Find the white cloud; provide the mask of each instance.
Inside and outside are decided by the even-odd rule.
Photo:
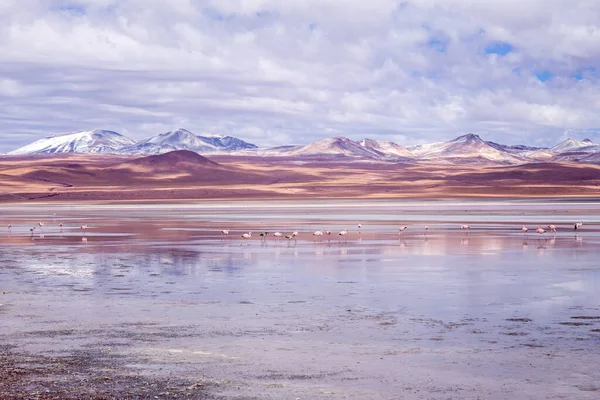
[[[478,132],[488,139],[501,142],[552,145],[567,131],[575,135],[592,133],[592,140],[600,128],[600,84],[600,4],[594,1],[520,0],[489,2],[470,0],[368,0],[196,0],[32,0],[26,1],[6,0],[0,3],[0,120],[2,128],[0,151],[6,151],[46,134],[99,127],[116,130],[137,139],[182,126],[196,132],[231,134],[262,145],[306,142],[334,134],[397,140],[406,144],[443,140],[468,132]],[[489,43],[509,43],[514,50],[506,55],[485,54]],[[543,83],[534,74],[546,72],[552,76]]]

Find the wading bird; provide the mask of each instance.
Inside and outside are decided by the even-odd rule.
[[[525,236],[526,233],[527,234],[529,229],[525,226],[523,225],[521,229]]]
[[[298,231],[295,231],[291,234],[294,238],[299,235]]]
[[[359,222],[357,226],[358,230],[358,233],[361,234],[361,230],[362,226]]]
[[[401,235],[403,231],[404,231],[409,227],[405,226],[403,226],[399,228],[399,236]]]
[[[536,234],[537,232],[540,236],[543,235],[546,231],[546,230],[540,227],[539,226],[536,230]]]
[[[10,231],[12,227],[12,224],[8,224],[8,231]]]
[[[322,235],[323,237],[323,231],[319,230],[318,230],[314,232],[313,233],[314,238],[315,236],[315,240],[321,237]]]
[[[278,239],[279,239],[284,235],[280,232],[276,232],[272,235]]]
[[[575,222],[574,229],[575,230],[577,230],[583,226],[583,223],[581,222],[577,222],[576,224]]]
[[[548,229],[549,229],[554,233],[556,234],[557,233],[555,225],[551,225],[553,224],[549,225],[548,224]]]
[[[222,236],[226,236],[229,235],[229,229],[223,229],[222,231],[221,229],[221,234]]]
[[[429,227],[430,226],[426,225],[424,226],[425,234],[427,234],[428,233]]]
[[[460,229],[464,230],[468,230],[467,231],[471,228],[470,227],[469,225],[460,225]]]
[[[43,222],[38,222],[38,224],[39,228],[43,230],[44,224]]]
[[[251,238],[252,234],[252,232],[250,231],[247,233],[245,233],[241,235],[242,239],[247,240]]]
[[[260,234],[261,240],[266,240],[267,236],[268,236],[268,232],[263,232],[261,233]]]
[[[340,236],[340,241],[343,236],[344,240],[346,240],[346,236],[348,233],[347,229],[345,229],[341,231],[337,234]]]

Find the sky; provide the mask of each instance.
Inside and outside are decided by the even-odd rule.
[[[468,133],[479,133],[482,138],[502,143],[551,146],[568,137],[600,141],[600,3],[596,0],[404,0],[72,0],[1,0],[0,5],[0,152],[6,152],[47,135],[99,128],[113,130],[137,140],[182,127],[196,133],[231,135],[264,146],[305,143],[327,137],[340,136],[394,141],[404,145],[443,141]]]

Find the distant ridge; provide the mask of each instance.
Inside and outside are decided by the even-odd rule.
[[[506,145],[484,140],[477,134],[469,133],[448,141],[410,146],[406,147],[389,141],[380,141],[367,138],[357,141],[341,136],[323,139],[304,145],[288,145],[259,149],[256,145],[231,136],[205,135],[197,135],[185,129],[177,129],[136,142],[114,131],[101,130],[85,131],[49,136],[10,152],[8,155],[18,155],[80,153],[110,153],[128,156],[135,155],[158,155],[183,150],[201,154],[212,153],[219,155],[265,157],[278,157],[342,162],[346,159],[359,160],[367,162],[379,161],[394,162],[436,162],[448,164],[463,164],[518,165],[541,162],[564,162],[600,163],[600,145],[589,139],[577,140],[569,138],[551,148],[547,148],[522,145]],[[172,159],[168,159],[173,162],[182,162]]]

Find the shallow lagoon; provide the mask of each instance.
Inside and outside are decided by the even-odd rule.
[[[598,398],[600,394],[600,206],[593,203],[461,202],[321,201],[317,202],[247,202],[186,204],[2,207],[2,220],[13,224],[0,245],[0,263],[2,338],[17,354],[68,354],[89,348],[120,355],[128,361],[121,367],[133,374],[155,377],[171,374],[202,382],[221,382],[210,386],[211,394],[235,398],[425,398]],[[314,240],[311,232],[317,229],[343,230],[349,228],[348,240]],[[259,239],[258,231],[301,231],[297,241]],[[534,229],[552,223],[558,226],[558,235],[522,234],[522,223]],[[242,241],[240,234],[251,229],[255,234],[251,241]],[[31,235],[28,228],[43,220],[46,225]],[[573,222],[584,221],[581,231],[573,232]],[[230,237],[223,238],[218,231],[231,228]],[[468,233],[458,228],[464,222],[472,226]],[[86,222],[90,228],[84,233],[78,227]],[[400,237],[398,226],[410,226]]]

